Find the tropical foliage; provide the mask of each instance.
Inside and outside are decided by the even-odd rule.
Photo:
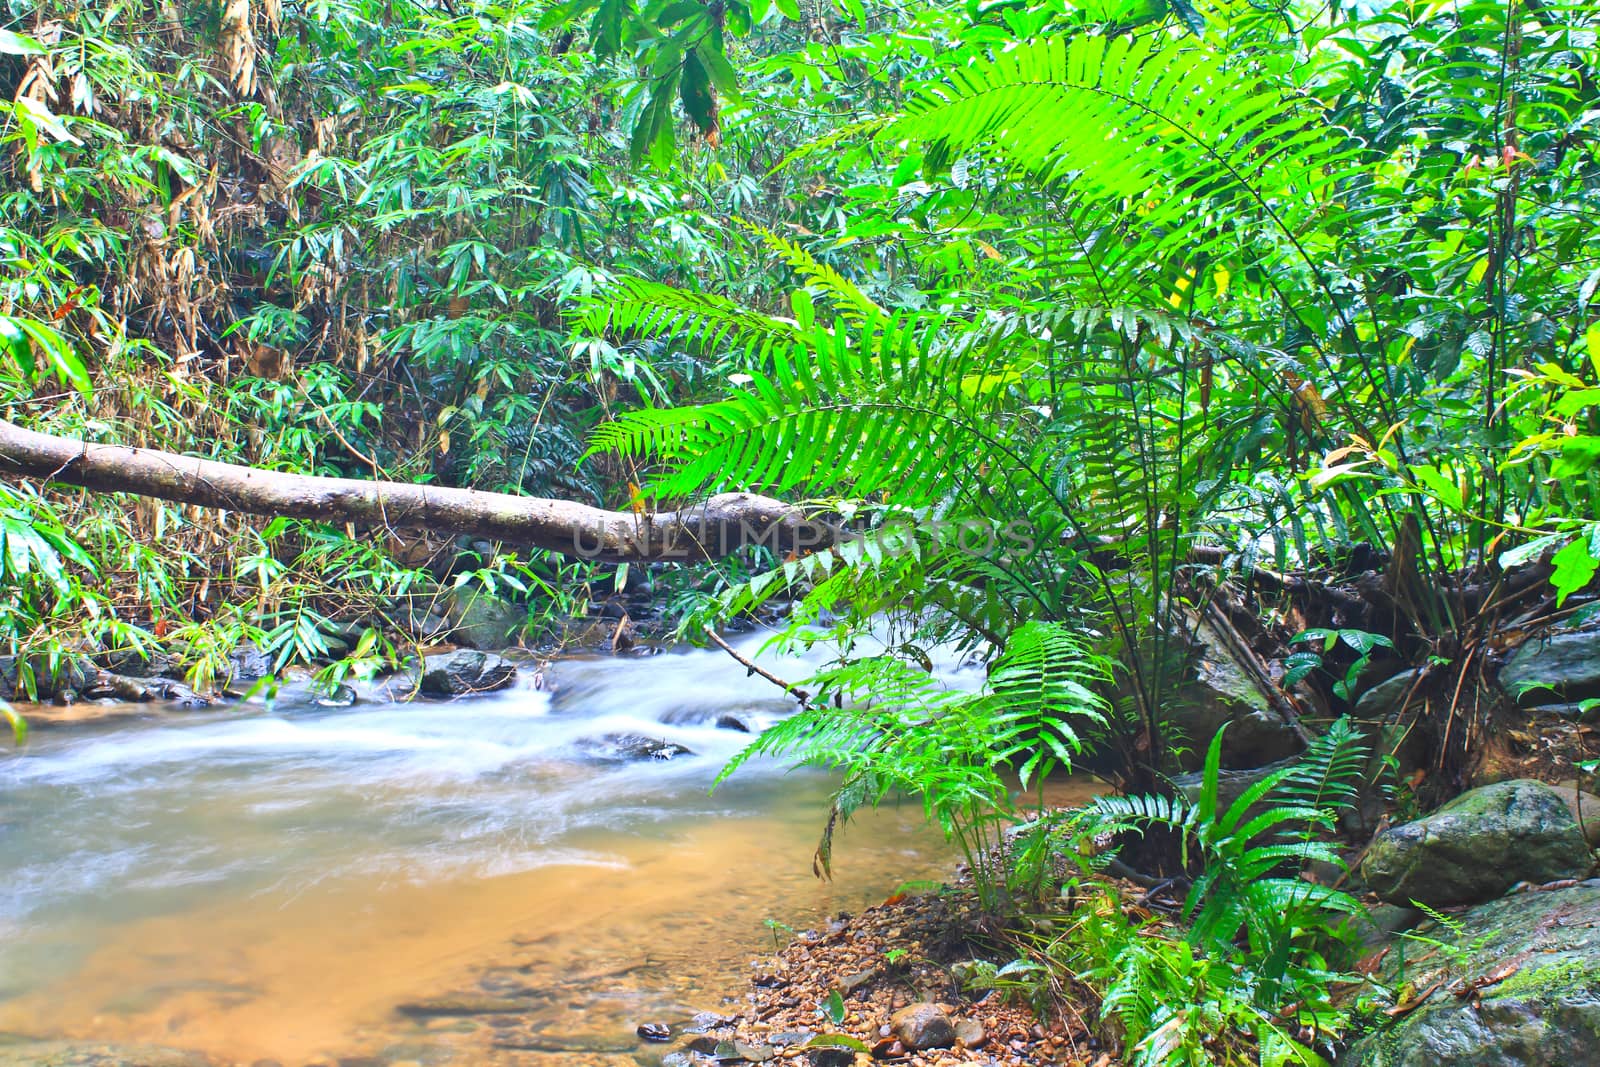
[[[649,593],[690,641],[734,619],[779,620],[777,642],[835,649],[800,710],[750,748],[843,771],[817,864],[851,811],[908,792],[964,851],[986,909],[1037,907],[1080,865],[1081,904],[1035,946],[1027,965],[1089,981],[1136,1060],[1312,1062],[1346,1020],[1327,992],[1344,978],[1334,926],[1350,900],[1304,878],[1307,865],[1337,860],[1335,815],[1391,752],[1367,753],[1344,715],[1375,681],[1414,666],[1415,712],[1393,732],[1430,752],[1420,789],[1460,789],[1494,726],[1494,635],[1588,612],[1600,563],[1600,246],[1596,242],[1596,10],[1581,4],[1152,2],[647,4],[588,0],[221,0],[192,4],[9,0],[1,27],[0,398],[7,420],[59,435],[148,446],[276,470],[510,491],[643,510],[741,489],[801,502],[840,531],[824,551],[783,557],[760,545],[716,566],[641,573],[523,553],[522,546],[239,515],[6,480],[0,490],[0,638],[23,697],[75,655],[171,652],[196,686],[221,686],[238,642],[262,645],[274,667],[315,662],[330,686],[435,637],[454,593],[504,598],[529,636],[606,598]],[[1191,735],[1184,713],[1202,644],[1220,636],[1305,754],[1226,805],[1217,800],[1228,731]],[[1109,835],[1118,854],[1190,882],[1172,933],[1150,931],[1114,905],[1078,846]],[[1039,783],[1071,766],[1095,768],[1125,793],[1074,815],[1050,811]],[[974,667],[969,691],[933,680],[936,644]],[[1199,800],[1182,800],[1171,779],[1199,764]]]

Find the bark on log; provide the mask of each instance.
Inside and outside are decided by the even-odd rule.
[[[103,492],[121,492],[252,514],[387,528],[416,525],[435,531],[474,535],[501,542],[609,562],[689,561],[719,558],[747,545],[765,544],[781,552],[812,550],[834,544],[836,528],[783,501],[750,493],[720,493],[697,505],[674,511],[640,513],[609,511],[570,501],[386,481],[320,477],[277,472],[154,450],[83,442],[36,432],[0,419],[0,477],[28,477]]]

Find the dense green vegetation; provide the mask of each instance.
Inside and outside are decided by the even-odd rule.
[[[1336,817],[1385,759],[1439,797],[1466,785],[1500,713],[1488,668],[1497,632],[1587,610],[1600,560],[1600,262],[1594,9],[1540,2],[1333,5],[1160,1],[859,5],[323,0],[97,4],[13,1],[0,40],[6,192],[0,203],[0,382],[7,420],[62,436],[137,444],[278,470],[461,486],[646,509],[744,489],[803,503],[844,531],[829,549],[784,559],[759,546],[718,564],[635,573],[501,544],[231,514],[0,480],[0,635],[28,687],[76,651],[169,647],[201,687],[215,683],[240,640],[339,676],[396,662],[423,639],[406,606],[451,585],[511,600],[532,636],[624,588],[646,587],[686,640],[740,616],[784,617],[780,642],[838,646],[800,712],[753,747],[846,771],[818,860],[852,810],[909,792],[965,851],[986,907],[1017,911],[1056,897],[1068,861],[1081,903],[1028,941],[1022,975],[1093,990],[1136,1063],[1320,1062],[1352,1014],[1344,896],[1296,877],[1312,861],[1335,862]],[[1311,740],[1299,762],[1219,805],[1224,732],[1192,737],[1182,715],[1201,638],[1241,647],[1271,708]],[[1179,935],[1143,928],[1093,885],[1106,834],[1151,867],[1194,874]],[[1414,767],[1342,718],[1374,675],[1422,667],[1403,736],[1428,754]],[[1091,766],[1132,796],[1064,817],[1027,792],[1054,769]],[[929,681],[929,648],[946,641],[989,664],[985,689],[954,695]],[[1174,797],[1170,777],[1202,767],[1199,802]]]

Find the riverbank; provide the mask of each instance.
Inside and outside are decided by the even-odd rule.
[[[823,929],[801,933],[776,953],[753,961],[747,1005],[730,1020],[721,1038],[757,1062],[770,1050],[779,1059],[799,1060],[820,1067],[876,1062],[938,1067],[966,1063],[1013,1067],[1037,1064],[1085,1065],[1110,1063],[1084,1019],[1035,1011],[1023,997],[984,987],[978,972],[999,947],[992,930],[969,888],[946,886],[896,894],[856,915],[839,914]],[[680,1067],[696,1062],[694,1050],[707,1048],[703,1040],[684,1052]]]

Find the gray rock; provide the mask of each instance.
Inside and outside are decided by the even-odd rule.
[[[0,1067],[208,1067],[213,1062],[203,1055],[161,1047],[141,1045],[118,1045],[93,1042],[45,1041],[0,1045]]]
[[[1216,732],[1229,723],[1223,747],[1223,765],[1230,767],[1254,767],[1296,755],[1303,746],[1298,736],[1209,626],[1202,625],[1195,631],[1198,643],[1190,666],[1191,680],[1180,690],[1170,709],[1169,722],[1185,739],[1190,767],[1197,767]]]
[[[1263,778],[1285,767],[1292,765],[1293,760],[1283,760],[1257,768],[1245,770],[1220,770],[1218,776],[1218,809],[1225,812],[1241,795]],[[1192,803],[1198,803],[1203,787],[1203,773],[1197,771],[1175,776],[1172,780],[1174,787]]]
[[[1597,1062],[1596,1043],[1600,1030],[1600,881],[1557,890],[1520,892],[1472,909],[1459,916],[1459,932],[1426,925],[1416,935],[1446,943],[1444,951],[1419,940],[1396,940],[1385,957],[1383,980],[1415,991],[1434,990],[1420,1005],[1354,1043],[1341,1060],[1341,1067],[1566,1067]]]
[[[894,1013],[890,1020],[891,1033],[908,1049],[919,1050],[947,1047],[953,1044],[956,1038],[955,1028],[948,1016],[936,1005],[927,1001],[907,1006]]]
[[[226,683],[229,688],[247,688],[262,679],[268,677],[273,673],[271,661],[254,643],[242,643],[229,654],[229,676]]]
[[[1356,701],[1351,711],[1355,718],[1367,721],[1394,719],[1403,709],[1402,703],[1415,682],[1419,672],[1414,668],[1402,672],[1365,690]]]
[[[1600,630],[1559,632],[1542,639],[1529,640],[1519,647],[1499,673],[1499,683],[1504,690],[1524,706],[1579,701],[1600,696]]]
[[[856,1053],[848,1049],[836,1048],[819,1048],[808,1051],[807,1062],[810,1067],[853,1067],[856,1062]]]
[[[1530,715],[1560,718],[1586,724],[1600,723],[1600,704],[1590,700],[1583,701],[1535,705],[1527,709]]]
[[[1534,780],[1512,780],[1469,791],[1424,818],[1385,831],[1373,839],[1361,871],[1370,888],[1386,902],[1405,905],[1415,900],[1434,908],[1478,903],[1497,897],[1519,881],[1538,883],[1585,875],[1593,860],[1578,824],[1557,791]]]
[[[195,710],[210,707],[214,702],[209,698],[196,693],[186,685],[165,677],[150,677],[136,678],[100,671],[84,690],[86,696],[93,698],[108,698],[135,703],[162,702],[183,710]]]
[[[519,645],[523,630],[529,621],[527,609],[499,599],[479,590],[468,591],[457,589],[445,594],[442,602],[454,642],[470,648],[492,651]]]
[[[181,670],[173,656],[159,649],[150,649],[147,657],[132,649],[119,649],[98,653],[93,657],[97,666],[112,673],[133,678],[142,678],[182,674]]]
[[[610,762],[631,762],[655,760],[665,761],[686,755],[693,755],[693,751],[680,744],[640,734],[623,733],[609,735],[579,743],[594,758]]]
[[[43,701],[65,691],[82,692],[96,676],[98,669],[89,657],[75,654],[65,654],[52,668],[49,657],[43,654],[35,654],[28,657],[0,656],[0,700],[26,702],[32,699],[25,681],[25,668],[31,671],[38,699]]]
[[[426,656],[418,686],[419,692],[426,696],[447,697],[492,691],[511,685],[517,674],[516,664],[497,655],[474,650],[457,650],[449,653]]]

